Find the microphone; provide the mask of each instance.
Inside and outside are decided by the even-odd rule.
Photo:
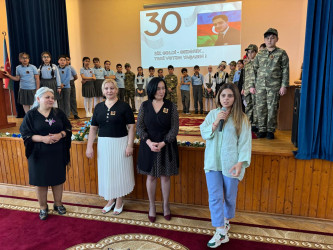
[[[219,121],[219,132],[223,131],[222,130],[223,124],[224,124],[224,120],[223,119]],[[224,107],[222,107],[222,111],[224,111],[224,112],[228,110]]]

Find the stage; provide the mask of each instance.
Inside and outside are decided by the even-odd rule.
[[[297,149],[290,142],[290,131],[276,131],[276,140],[258,139],[253,139],[252,157],[251,166],[247,169],[244,179],[239,185],[237,205],[238,211],[299,216],[333,220],[333,184],[331,180],[333,175],[333,163],[322,160],[298,160],[294,158],[292,151]],[[179,175],[171,178],[171,184],[170,201],[175,204],[208,206],[208,196],[205,177],[203,169],[204,155],[204,148],[184,147],[179,147],[180,165]],[[90,160],[85,157],[86,142],[73,141],[71,151],[71,166],[67,173],[67,180],[65,184],[65,191],[92,195],[96,195],[98,186],[97,173],[97,163],[96,158]],[[0,183],[23,186],[28,186],[28,172],[27,161],[24,155],[24,147],[22,139],[16,138],[8,138],[2,137],[0,141]],[[135,190],[126,198],[134,200],[148,200],[145,185],[145,177],[135,173],[136,183]],[[182,136],[178,136],[178,140],[198,141],[203,139],[198,136]],[[157,200],[161,201],[161,191],[158,187],[156,195]],[[139,145],[135,145],[134,164],[135,164]],[[21,119],[10,118],[14,120],[19,127]],[[15,131],[13,127],[10,132],[18,132],[18,126]],[[94,146],[96,151],[96,142]],[[0,132],[7,132],[2,130]]]

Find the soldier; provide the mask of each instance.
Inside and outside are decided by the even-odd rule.
[[[289,59],[286,51],[275,46],[278,40],[278,31],[273,28],[269,28],[264,34],[264,39],[266,46],[266,48],[259,52],[253,61],[253,65],[255,77],[255,85],[251,86],[250,91],[252,94],[256,94],[256,98],[259,130],[258,137],[261,138],[274,139],[274,134],[277,123],[277,114],[280,95],[282,96],[286,94],[289,83]]]
[[[249,63],[245,64],[243,77],[243,88],[241,91],[242,96],[244,96],[245,101],[246,105],[245,108],[245,112],[249,119],[252,125],[252,131],[254,132],[258,132],[257,125],[258,125],[256,108],[255,97],[254,95],[250,93],[250,87],[255,85],[254,84],[255,79],[254,75],[253,66],[253,61],[255,57],[258,52],[258,47],[254,44],[250,44],[245,50],[247,53],[249,59]]]
[[[228,79],[228,83],[233,83],[234,76],[236,72],[236,62],[234,61],[232,61],[229,63],[230,71]]]
[[[130,104],[129,102],[131,101],[131,105],[133,113],[134,112],[136,112],[134,96],[135,96],[135,74],[131,71],[131,67],[129,63],[125,63],[125,71],[126,69],[125,77],[125,81],[124,79],[125,85],[125,102],[129,104]]]
[[[169,64],[168,69],[169,74],[165,76],[165,80],[167,88],[168,88],[167,93],[166,99],[170,100],[172,102],[177,106],[177,89],[178,81],[177,76],[173,74],[174,70],[174,68],[171,64],[170,66]]]

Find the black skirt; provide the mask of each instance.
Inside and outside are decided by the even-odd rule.
[[[104,79],[96,79],[94,82],[95,97],[103,97],[102,86],[102,85],[104,81]]]
[[[82,96],[87,98],[91,98],[96,96],[95,93],[94,81],[89,81],[85,82],[82,86]]]
[[[54,100],[56,100],[60,99],[60,97],[57,91],[57,83],[55,78],[51,78],[53,79],[41,79],[40,83],[40,87],[47,87],[53,90],[54,92]]]
[[[18,103],[20,103],[22,105],[32,105],[34,101],[34,96],[36,92],[35,88],[34,90],[23,89],[19,89],[18,99]]]

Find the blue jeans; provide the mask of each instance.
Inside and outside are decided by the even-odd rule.
[[[224,227],[224,218],[230,219],[234,217],[235,213],[237,193],[239,180],[236,178],[230,178],[223,175],[221,171],[211,171],[206,173],[206,179],[209,196],[209,207],[211,215],[212,225],[214,227]]]

